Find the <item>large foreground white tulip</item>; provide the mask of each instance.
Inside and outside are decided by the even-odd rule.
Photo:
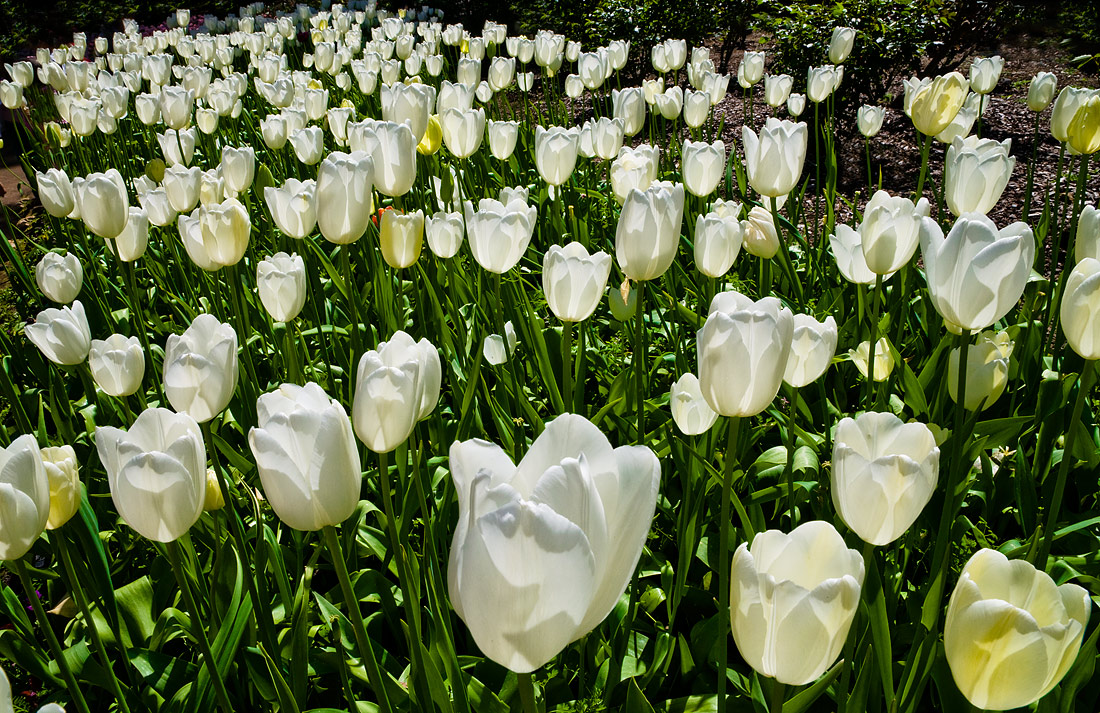
[[[25,554],[46,527],[50,509],[50,489],[39,446],[33,435],[21,435],[5,448],[0,446],[0,511],[3,515],[3,525],[0,529],[0,561],[16,560]]]
[[[480,440],[455,442],[450,449],[450,467],[459,499],[459,520],[451,546],[447,583],[452,603],[484,655],[517,673],[528,673],[542,666],[571,642],[585,635],[610,613],[624,591],[637,564],[654,513],[660,476],[658,457],[646,446],[612,447],[605,435],[584,417],[567,414],[549,422],[518,466],[496,445]]]

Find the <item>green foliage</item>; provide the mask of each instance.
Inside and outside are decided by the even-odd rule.
[[[1087,71],[1100,71],[1100,0],[1073,0],[1069,2],[1059,3],[1058,22],[1062,45],[1075,54],[1074,63]]]
[[[844,92],[839,96],[855,105],[880,101],[894,80],[919,72],[926,75],[953,70],[977,47],[988,42],[1021,17],[1020,4],[1009,0],[847,0],[830,3],[784,3],[766,0],[762,26],[772,33],[774,45],[771,72],[790,74],[802,82],[809,68],[827,63],[830,38],[834,26],[849,26],[858,30],[855,46],[845,65]]]

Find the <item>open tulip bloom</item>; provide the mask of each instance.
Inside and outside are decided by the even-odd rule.
[[[499,446],[480,440],[457,442],[450,448],[450,467],[459,501],[459,521],[453,538],[448,569],[448,587],[453,606],[486,656],[517,673],[529,673],[546,663],[568,644],[589,632],[611,612],[632,576],[651,523],[658,491],[661,465],[649,447],[627,446],[614,449],[601,431],[584,417],[566,414],[548,423],[517,467]]]

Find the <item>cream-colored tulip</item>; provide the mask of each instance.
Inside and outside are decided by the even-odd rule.
[[[380,242],[383,258],[390,267],[401,269],[409,267],[417,261],[421,252],[424,235],[424,214],[420,209],[412,213],[402,214],[395,210],[391,209],[383,212],[380,228]]]
[[[889,340],[885,337],[881,337],[875,344],[874,369],[874,380],[878,382],[885,381],[893,370],[895,363]],[[868,365],[870,358],[870,341],[862,341],[855,350],[849,350],[849,358],[855,365],[864,378],[868,378]]]
[[[49,513],[45,528],[52,531],[67,523],[79,509],[83,496],[79,473],[79,464],[74,449],[69,445],[54,447],[42,447],[40,451],[44,468],[49,484]]]
[[[673,383],[670,391],[669,402],[674,422],[679,430],[686,435],[699,435],[709,430],[717,420],[718,415],[710,406],[704,398],[699,387],[699,380],[694,374],[686,373]]]
[[[1007,384],[1010,360],[1014,345],[1006,331],[997,332],[987,331],[979,334],[968,348],[966,378],[966,400],[963,408],[971,411],[988,409],[995,403],[1004,391]],[[947,378],[948,392],[953,401],[958,401],[958,379],[961,348],[954,348],[950,354]]]
[[[819,322],[810,315],[797,313],[794,316],[794,327],[792,335],[791,350],[784,373],[784,381],[794,388],[801,388],[813,382],[823,375],[835,355],[838,338],[838,328],[833,316],[827,316],[823,322]]]

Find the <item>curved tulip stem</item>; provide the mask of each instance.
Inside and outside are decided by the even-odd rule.
[[[1073,408],[1068,430],[1065,437],[1065,446],[1056,479],[1055,488],[1042,533],[1042,542],[1034,563],[1041,570],[1047,569],[1047,560],[1050,553],[1060,508],[1064,495],[1070,462],[1075,459],[1072,453],[1078,429],[1073,426],[1079,424],[1084,405],[1096,382],[1096,360],[1086,360],[1081,372],[1078,392]]]
[[[646,349],[645,340],[644,311],[645,281],[637,281],[637,290],[635,340],[634,360],[635,364],[635,397],[637,401],[637,445],[645,445],[645,428],[644,424],[645,414]]]
[[[573,377],[572,354],[572,341],[573,323],[569,321],[562,321],[561,355],[563,379],[562,398],[567,412],[573,412]]]
[[[517,675],[517,686],[523,708],[524,713],[539,713],[537,707],[531,673],[522,673]]]
[[[718,663],[719,672],[718,687],[718,713],[726,713],[726,691],[728,656],[728,646],[730,619],[729,607],[730,603],[730,587],[729,583],[731,560],[728,554],[729,544],[729,509],[734,468],[739,459],[738,454],[738,444],[741,421],[740,417],[730,417],[727,429],[727,446],[724,458],[719,527],[719,556],[718,568],[719,579],[718,598],[721,638]]]
[[[61,646],[48,620],[37,591],[31,581],[22,558],[8,561],[21,581],[26,595],[30,601],[36,617],[46,637],[48,645],[61,673],[75,706],[80,713],[89,713],[88,705],[62,651]]]
[[[341,545],[334,526],[329,525],[322,529],[324,542],[330,553],[352,625],[353,630],[371,687],[378,699],[381,709],[387,713],[392,713],[393,709],[385,689],[381,671],[365,628],[365,624],[351,584]],[[355,701],[350,701],[353,710],[357,710]]]
[[[210,674],[219,708],[225,713],[234,713],[235,709],[230,703],[223,679],[216,666],[201,614],[198,608],[186,574],[181,564],[179,540],[175,540],[166,544],[165,550],[182,595],[199,647],[200,654]]]

